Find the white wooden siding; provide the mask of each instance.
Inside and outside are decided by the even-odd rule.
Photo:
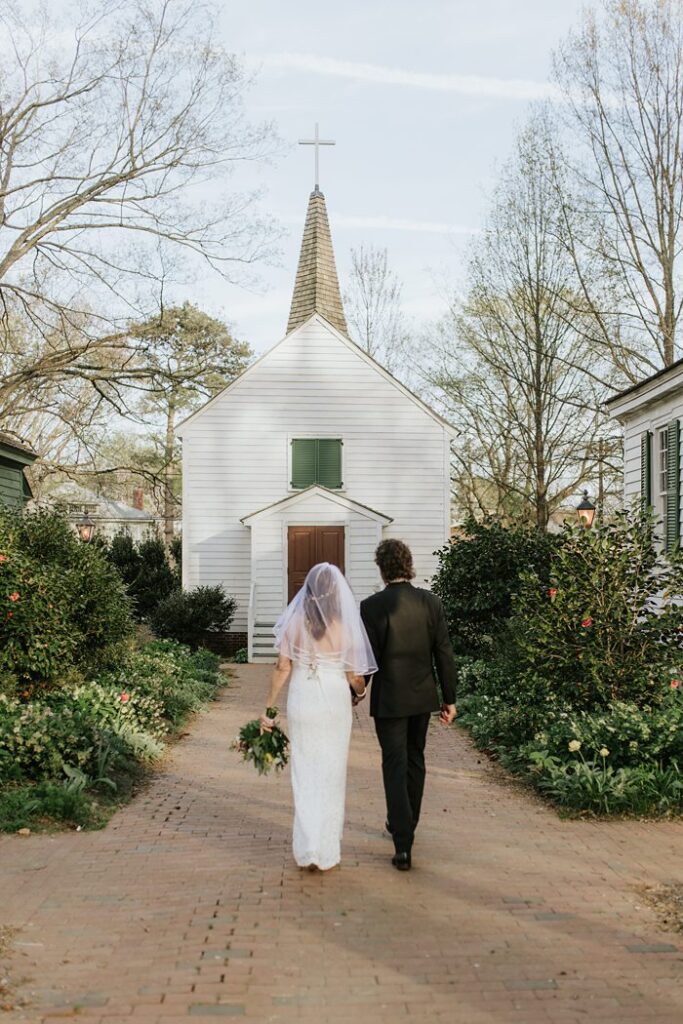
[[[437,562],[432,553],[448,539],[449,482],[447,476],[449,437],[444,427],[347,346],[320,320],[315,318],[290,335],[230,389],[179,430],[183,440],[183,580],[185,587],[220,583],[238,599],[238,613],[232,629],[246,631],[251,568],[251,541],[249,528],[242,525],[240,519],[290,494],[288,441],[296,435],[341,436],[344,441],[344,495],[393,518],[383,535],[402,537],[413,549],[418,584],[424,585],[432,576]],[[357,582],[353,589],[374,588],[373,544],[354,518],[351,527],[370,563],[366,574],[355,548],[348,568]],[[271,536],[258,556],[267,559],[258,574],[273,573],[265,591],[274,594],[281,585],[276,561],[281,556]]]
[[[647,430],[651,431],[653,436],[652,442],[653,488],[653,496],[656,492],[657,431],[674,419],[683,420],[683,391],[680,386],[670,393],[662,395],[657,399],[633,411],[624,420],[624,505],[630,507],[641,493],[641,436]],[[679,473],[683,472],[683,442],[681,448],[682,459]],[[683,537],[683,513],[681,523],[681,534]]]
[[[380,523],[317,497],[299,506],[282,511],[274,510],[273,514],[258,520],[252,527],[252,565],[253,577],[257,584],[255,619],[261,623],[272,623],[278,618],[286,604],[288,584],[288,528],[292,525],[336,525],[345,527],[345,560],[346,574],[354,593],[359,601],[375,591],[380,584],[379,574],[374,564],[373,554],[381,535]]]

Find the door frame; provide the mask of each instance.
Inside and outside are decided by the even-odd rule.
[[[288,603],[289,573],[289,554],[288,533],[289,527],[336,526],[344,528],[344,554],[345,576],[348,580],[349,568],[349,532],[350,520],[337,518],[331,519],[312,515],[308,517],[295,517],[291,519],[284,519],[282,523],[283,576],[282,585],[282,592],[283,608],[287,607]]]

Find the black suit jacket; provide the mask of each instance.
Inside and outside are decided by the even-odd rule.
[[[403,717],[435,711],[440,707],[434,672],[435,667],[445,703],[455,704],[456,669],[442,603],[439,597],[428,591],[406,583],[391,583],[384,589],[361,602],[361,614],[379,667],[371,685],[370,714],[375,717]]]

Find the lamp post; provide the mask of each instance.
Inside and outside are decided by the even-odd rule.
[[[582,499],[576,509],[579,522],[586,528],[590,528],[593,523],[596,511],[596,505],[590,499],[587,490],[584,490]]]
[[[95,529],[95,522],[89,517],[87,513],[84,513],[81,519],[76,523],[76,527],[80,540],[84,543],[88,543],[92,540]]]

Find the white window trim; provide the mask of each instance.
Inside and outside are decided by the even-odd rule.
[[[659,545],[664,547],[666,538],[666,510],[668,487],[663,491],[660,490],[660,479],[661,435],[664,434],[665,440],[665,450],[668,464],[668,429],[669,417],[665,420],[653,422],[651,427],[652,433],[652,445],[651,470],[652,478],[651,483],[653,504],[655,512],[655,534]]]
[[[333,489],[335,493],[346,494],[346,474],[345,470],[346,456],[346,442],[344,434],[339,432],[298,431],[287,435],[287,457],[286,461],[287,475],[285,486],[286,493],[291,494],[301,493],[306,488],[296,488],[291,486],[292,476],[292,465],[293,441],[298,439],[337,440],[341,441],[341,465],[342,487]]]

